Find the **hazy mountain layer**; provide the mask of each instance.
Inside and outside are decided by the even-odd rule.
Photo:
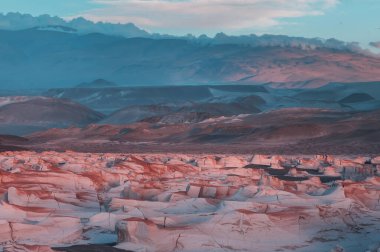
[[[86,35],[35,29],[29,29],[20,31],[0,31],[0,66],[2,70],[0,76],[0,82],[4,88],[72,87],[79,83],[86,82],[101,78],[123,85],[172,85],[230,83],[253,84],[270,82],[279,83],[295,83],[299,86],[319,86],[331,82],[376,81],[380,79],[379,67],[380,59],[361,54],[344,49],[339,50],[327,48],[304,49],[300,47],[282,46],[254,46],[238,44],[208,44],[182,39],[168,39],[128,38],[91,33]]]

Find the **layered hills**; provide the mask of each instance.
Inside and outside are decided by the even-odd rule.
[[[121,152],[126,151],[187,151],[202,152],[206,150],[212,152],[248,152],[254,150],[267,153],[380,153],[378,129],[380,125],[380,95],[378,83],[368,83],[344,84],[335,83],[312,89],[280,89],[267,86],[223,85],[144,87],[78,87],[63,89],[52,89],[44,93],[47,97],[3,97],[0,109],[2,120],[0,124],[3,134],[12,134],[25,136],[31,141],[7,145],[23,148],[90,151],[101,152],[108,151]]]

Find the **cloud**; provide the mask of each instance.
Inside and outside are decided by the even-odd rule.
[[[376,48],[380,49],[380,41],[376,42],[370,42],[369,45],[375,48]]]
[[[340,0],[90,0],[94,3],[102,6],[91,10],[79,15],[94,21],[99,21],[118,22],[123,23],[132,22],[145,28],[156,30],[164,30],[174,32],[186,31],[213,32],[222,30],[227,31],[243,29],[264,29],[269,27],[278,26],[285,23],[282,19],[309,16],[323,15],[325,11],[337,5]]]

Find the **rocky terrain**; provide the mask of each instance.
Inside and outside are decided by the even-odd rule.
[[[204,155],[166,154],[98,154],[67,152],[62,153],[50,152],[2,152],[0,156],[0,248],[6,251],[208,251],[344,251],[379,251],[380,241],[378,234],[380,230],[380,157],[350,156]]]

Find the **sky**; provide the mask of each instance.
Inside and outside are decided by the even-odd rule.
[[[151,32],[179,35],[191,33],[195,35],[206,34],[212,36],[216,33],[221,32],[232,35],[249,34],[280,34],[294,36],[328,38],[334,38],[349,42],[355,41],[367,48],[372,41],[373,46],[380,46],[380,28],[380,0],[0,0],[0,12],[4,13],[11,12],[17,12],[38,15],[44,14],[55,15],[68,19],[81,16],[94,21],[104,21],[116,23],[125,23],[132,22],[141,28]]]

